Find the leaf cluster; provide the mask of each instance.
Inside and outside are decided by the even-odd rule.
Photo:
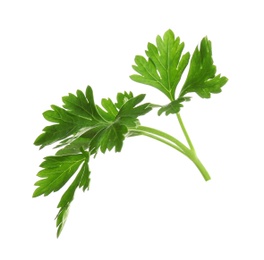
[[[192,56],[187,52],[183,54],[184,47],[184,43],[180,41],[180,38],[175,36],[172,30],[168,30],[163,37],[157,35],[156,44],[148,43],[146,53],[147,59],[144,57],[139,55],[135,57],[135,63],[132,67],[138,74],[131,75],[130,78],[136,82],[152,86],[160,91],[170,99],[170,103],[161,107],[158,113],[160,116],[164,111],[166,115],[179,113],[180,110],[183,106],[183,102],[190,100],[189,94],[193,92],[197,94],[202,98],[210,98],[212,93],[220,93],[222,88],[226,83],[228,79],[220,75],[221,74],[216,75],[216,67],[213,62],[212,55],[212,48],[211,43],[205,36],[200,43],[200,48],[197,46]],[[188,64],[189,64],[189,70],[185,81],[177,97],[176,93],[177,86]]]
[[[116,152],[120,152],[122,148],[125,137],[129,135],[129,127],[134,127],[139,124],[138,117],[148,113],[151,109],[150,103],[140,104],[146,95],[139,95],[134,97],[132,93],[118,93],[116,104],[110,99],[102,99],[102,107],[95,104],[92,88],[88,86],[85,93],[79,90],[75,94],[70,94],[62,98],[64,103],[63,107],[52,105],[50,110],[43,112],[44,119],[54,124],[45,127],[42,132],[33,143],[41,148],[52,144],[57,143],[57,151],[55,156],[51,156],[44,158],[44,162],[39,166],[43,169],[37,174],[41,179],[34,184],[39,187],[34,191],[33,198],[42,195],[46,196],[61,189],[77,171],[77,175],[72,183],[63,195],[58,205],[59,211],[57,217],[58,237],[61,232],[67,217],[69,206],[73,199],[75,191],[78,187],[83,187],[83,191],[89,188],[90,178],[90,173],[88,165],[90,155],[95,155],[100,151],[103,153],[114,148]]]

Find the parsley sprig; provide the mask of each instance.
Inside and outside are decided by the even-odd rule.
[[[142,103],[146,94],[134,96],[132,92],[117,93],[116,102],[111,99],[102,99],[101,106],[95,104],[92,87],[88,86],[85,92],[77,90],[76,94],[69,94],[63,98],[63,107],[52,105],[50,110],[43,113],[44,118],[52,124],[45,127],[34,143],[41,148],[54,144],[57,150],[55,155],[46,157],[40,165],[41,169],[37,175],[41,179],[34,183],[37,187],[33,195],[35,197],[42,195],[46,196],[53,192],[56,192],[66,185],[69,185],[58,204],[59,211],[56,218],[57,230],[57,236],[59,236],[64,226],[76,189],[81,187],[84,191],[89,189],[90,177],[89,160],[99,152],[104,153],[113,149],[117,152],[121,152],[125,138],[141,135],[157,140],[175,149],[190,159],[197,167],[206,181],[210,179],[210,175],[199,159],[179,113],[183,107],[184,103],[191,100],[190,93],[195,93],[202,98],[210,98],[211,94],[220,93],[222,87],[227,83],[227,78],[216,74],[216,67],[213,62],[211,42],[205,36],[197,47],[192,55],[188,52],[183,54],[184,43],[169,29],[163,37],[157,36],[155,45],[149,42],[146,52],[147,58],[140,56],[136,56],[133,68],[137,74],[131,75],[131,79],[139,83],[152,86],[167,96],[169,104],[160,104]],[[146,126],[140,125],[139,117],[158,107],[157,116],[175,114],[186,139],[188,145],[184,144],[176,138],[160,130]],[[189,70],[185,81],[179,91],[177,87],[189,63]]]

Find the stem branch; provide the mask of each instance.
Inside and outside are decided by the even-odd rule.
[[[177,115],[177,119],[178,119],[180,125],[185,137],[191,150],[195,152],[195,150],[190,138],[186,129],[184,125],[181,117],[179,113],[175,114]]]
[[[206,181],[210,180],[210,176],[206,169],[201,162],[197,156],[195,152],[194,148],[188,148],[182,143],[177,139],[170,135],[164,132],[150,127],[142,126],[136,126],[138,127],[128,129],[131,132],[133,132],[141,134],[154,139],[163,143],[173,148],[188,157],[196,166],[199,170]]]

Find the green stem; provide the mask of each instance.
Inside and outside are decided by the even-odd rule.
[[[177,113],[177,118],[181,127],[182,130],[186,139],[191,150],[195,152],[195,150],[190,138],[186,129],[184,125],[181,117],[179,113]]]
[[[141,126],[136,126],[138,127],[134,130],[144,131],[142,132],[148,132],[152,134],[156,135],[168,140],[173,143],[177,145],[181,149],[185,152],[189,151],[188,146],[187,148],[184,144],[174,137],[164,132],[150,127],[143,126],[139,125]]]
[[[195,153],[194,157],[190,158],[199,170],[204,178],[206,182],[207,181],[211,179],[211,178],[208,172],[204,166],[196,155]]]
[[[138,126],[135,128],[130,128],[129,131],[141,134],[154,139],[163,143],[175,149],[183,154],[189,158],[196,166],[199,170],[206,181],[210,180],[210,176],[206,169],[201,162],[197,156],[194,150],[195,149],[190,149],[188,148],[182,143],[177,139],[170,135],[164,132],[150,127],[142,126]]]
[[[154,139],[164,143],[165,144],[175,149],[185,155],[188,149],[187,147],[186,147],[179,141],[173,137],[169,135],[168,134],[153,128],[143,126],[139,126],[136,128],[131,128],[129,131],[131,132],[140,133],[140,134]]]
[[[190,148],[190,149],[193,153],[193,154],[192,158],[189,157],[194,163],[200,171],[206,181],[210,180],[211,179],[209,174],[206,169],[203,165],[199,159],[196,154],[196,152],[191,140],[185,127],[181,117],[179,113],[177,113],[177,118],[181,127],[182,130]]]

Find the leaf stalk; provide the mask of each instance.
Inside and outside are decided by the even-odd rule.
[[[190,148],[186,147],[184,144],[174,137],[162,131],[149,127],[140,125],[134,128],[129,128],[129,132],[136,133],[146,136],[161,142],[169,146],[178,151],[187,157],[194,163],[201,173],[206,182],[207,181],[211,179],[209,174],[208,172],[202,163],[197,156],[194,148],[186,130],[183,124],[182,119],[181,121],[181,125],[182,129],[184,129],[186,134],[185,137],[188,136],[189,139],[186,138],[190,146]]]

